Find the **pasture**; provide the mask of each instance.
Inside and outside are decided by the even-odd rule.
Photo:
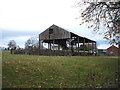
[[[24,55],[10,54],[10,52],[8,51],[3,51],[2,62],[2,71],[3,69],[2,76],[2,87],[5,88],[96,88],[106,88],[112,85],[113,85],[117,84],[117,80],[118,66],[118,57],[109,56],[46,56],[28,55]]]

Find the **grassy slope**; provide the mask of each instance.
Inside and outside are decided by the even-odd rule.
[[[59,87],[66,88],[64,87],[73,88],[71,87],[76,88],[82,87],[81,88],[87,87],[102,86],[107,87],[108,81],[111,83],[115,83],[115,72],[116,72],[118,67],[117,63],[118,59],[117,57],[105,57],[95,56],[97,57],[91,56],[49,56],[45,56],[19,55],[12,55],[8,53],[10,52],[4,51],[3,54],[3,67],[2,65],[3,71],[3,87],[22,87],[27,88],[32,87],[41,88],[39,87],[46,88],[52,88],[50,87],[59,88]]]

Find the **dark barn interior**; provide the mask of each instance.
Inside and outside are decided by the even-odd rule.
[[[64,55],[62,56],[67,55],[92,55],[96,54],[96,41],[94,41],[84,37],[82,37],[78,35],[68,31],[58,26],[54,25],[51,26],[47,29],[41,33],[39,35],[39,54],[42,55],[50,55],[55,56],[53,55],[57,56]],[[90,44],[92,45],[92,49],[91,50],[87,50],[86,52],[85,48],[85,44],[88,44],[88,48]],[[47,49],[41,48],[41,44],[43,47],[43,43],[47,43],[48,46]],[[80,45],[82,44],[83,46],[83,50],[80,50]]]

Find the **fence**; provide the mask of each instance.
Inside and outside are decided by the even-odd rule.
[[[32,49],[26,49],[22,50],[14,50],[13,49],[12,54],[20,54],[33,55],[39,55],[52,56],[89,56],[93,55],[93,53],[83,52],[72,52],[68,50],[47,50],[49,49],[44,50]]]

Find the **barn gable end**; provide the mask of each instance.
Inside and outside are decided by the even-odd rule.
[[[70,32],[65,30],[64,29],[59,27],[55,25],[53,25],[51,26],[43,32],[41,33],[39,37],[40,37],[41,40],[47,40],[60,39],[67,39],[71,37],[70,34]]]

